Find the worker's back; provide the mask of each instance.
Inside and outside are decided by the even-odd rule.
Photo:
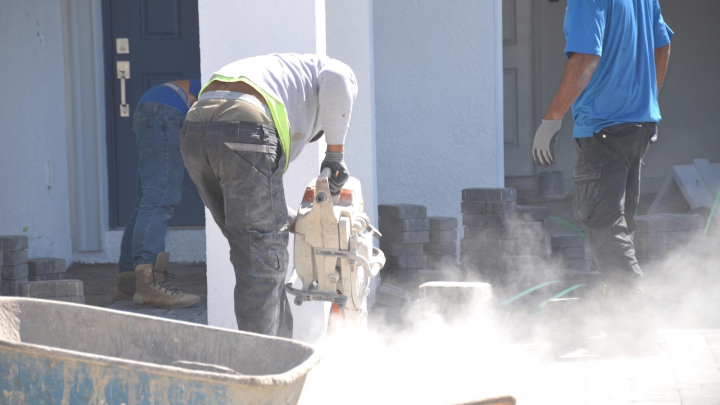
[[[657,99],[657,85],[654,50],[670,43],[672,32],[663,21],[658,0],[568,0],[564,29],[567,41],[565,52],[568,57],[573,53],[601,55],[600,62],[588,85],[573,105],[573,114],[575,121],[574,137],[587,137],[605,127],[626,122],[659,122],[661,117]]]

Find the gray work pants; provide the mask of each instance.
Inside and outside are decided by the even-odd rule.
[[[606,128],[592,137],[576,139],[576,158],[574,172],[574,191],[573,202],[575,218],[583,223],[594,261],[609,287],[623,295],[631,290],[638,288],[643,274],[638,264],[633,243],[633,232],[637,226],[633,218],[639,202],[641,162],[648,148],[650,139],[657,129],[657,123],[641,123],[639,124],[623,124]]]
[[[189,174],[196,185],[202,199],[230,245],[230,258],[235,271],[236,281],[234,295],[236,319],[240,330],[290,338],[292,333],[292,317],[284,286],[288,263],[288,216],[285,200],[282,177],[284,169],[283,152],[274,124],[231,120],[239,115],[247,117],[257,113],[255,107],[240,100],[200,100],[190,112],[181,132],[181,152]],[[241,114],[223,113],[240,110]]]

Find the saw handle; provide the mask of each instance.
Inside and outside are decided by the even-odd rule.
[[[319,178],[324,178],[329,179],[331,174],[331,170],[329,167],[325,167],[327,168],[322,169],[321,174],[320,172]]]

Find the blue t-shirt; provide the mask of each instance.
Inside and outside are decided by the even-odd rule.
[[[658,0],[568,0],[564,24],[566,40],[565,52],[568,57],[573,53],[593,54],[601,56],[598,66],[586,88],[572,106],[575,124],[573,137],[578,138],[589,137],[608,126],[624,123],[659,122],[661,118],[657,97],[657,85],[654,50],[670,43],[673,32],[664,22]]]
[[[144,93],[138,104],[145,102],[155,102],[167,105],[175,108],[182,112],[185,116],[188,112],[189,108],[184,99],[172,88],[163,84],[153,87]],[[189,92],[197,98],[201,85],[200,80],[194,79],[189,79]]]

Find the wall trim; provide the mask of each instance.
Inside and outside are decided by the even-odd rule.
[[[495,80],[495,120],[496,142],[496,186],[503,189],[505,183],[504,140],[504,113],[503,80],[503,41],[502,18],[502,0],[494,0],[493,4],[494,18],[494,36]]]

